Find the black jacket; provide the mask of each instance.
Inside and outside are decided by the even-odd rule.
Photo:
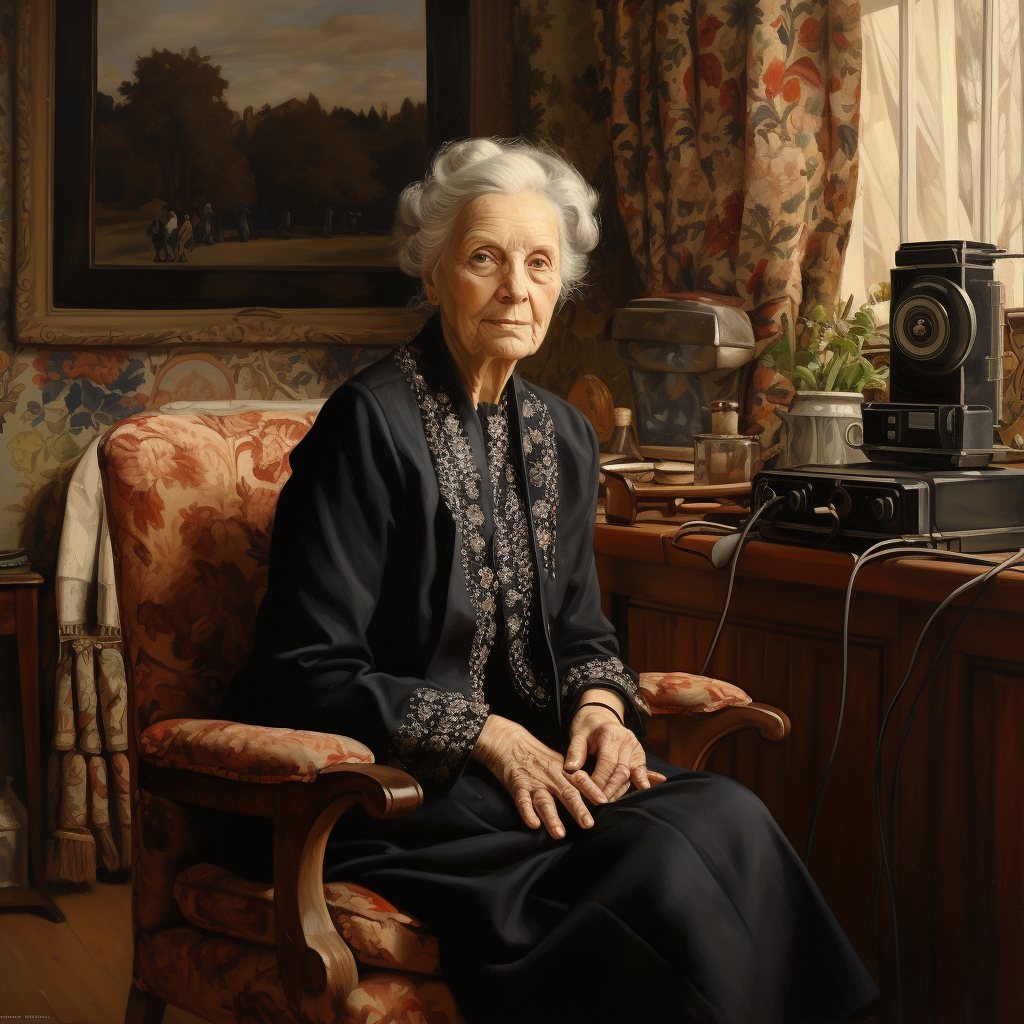
[[[579,410],[512,374],[500,405],[509,429],[490,438],[454,368],[436,314],[416,338],[347,381],[328,399],[313,426],[290,454],[292,475],[281,491],[273,529],[267,593],[258,611],[256,647],[229,687],[220,713],[235,720],[349,735],[370,746],[379,761],[400,765],[433,792],[447,791],[466,765],[486,716],[485,668],[500,660],[522,698],[520,719],[538,738],[564,752],[570,712],[583,688],[596,685],[617,690],[626,702],[628,725],[643,737],[636,673],[621,664],[613,628],[602,613],[592,545],[598,482],[598,444],[593,429]],[[490,477],[496,466],[505,492],[492,489]]]

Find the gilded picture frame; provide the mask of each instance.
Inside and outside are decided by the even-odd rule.
[[[18,0],[15,96],[15,222],[14,329],[19,344],[71,346],[138,345],[146,346],[199,345],[287,346],[397,344],[417,333],[425,314],[404,306],[410,288],[395,288],[390,304],[359,303],[360,282],[342,281],[345,305],[291,306],[225,302],[223,307],[156,308],[151,298],[137,308],[64,301],[55,284],[55,202],[55,160],[61,147],[55,145],[57,0]],[[428,3],[427,84],[432,109],[431,142],[473,134],[493,134],[503,108],[502,71],[508,59],[507,4],[481,0],[438,0],[432,22]],[[364,293],[378,299],[385,291],[378,280]],[[81,216],[91,216],[92,204]],[[93,275],[107,272],[91,268]]]

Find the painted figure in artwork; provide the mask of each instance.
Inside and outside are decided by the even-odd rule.
[[[427,798],[410,816],[382,821],[351,810],[328,844],[324,878],[363,884],[424,921],[439,938],[443,973],[467,1022],[725,1021],[845,1021],[877,997],[875,986],[779,827],[753,793],[726,777],[680,769],[643,751],[645,708],[637,674],[621,662],[615,632],[602,613],[593,549],[599,449],[592,427],[574,407],[522,379],[515,365],[540,348],[557,305],[579,286],[598,238],[597,197],[578,172],[557,155],[525,144],[476,139],[444,147],[426,178],[403,192],[394,228],[401,267],[421,279],[433,314],[415,339],[349,380],[333,394],[291,457],[292,474],[280,495],[255,650],[229,689],[221,715],[253,723],[342,733],[367,743],[381,763],[400,765],[422,784]],[[255,858],[270,843],[250,841],[254,818],[227,840],[224,854],[238,872],[269,879],[269,865]],[[695,702],[748,702],[744,691],[723,681],[682,677]]]

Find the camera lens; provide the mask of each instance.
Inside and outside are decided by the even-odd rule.
[[[916,312],[909,326],[909,335],[912,341],[916,344],[926,344],[934,335],[936,331],[936,327],[932,319],[925,312]]]
[[[920,373],[946,373],[961,365],[969,353],[976,331],[976,320],[973,306],[964,291],[955,283],[942,278],[928,276],[916,280],[902,295],[892,317],[891,334],[892,344],[907,358],[914,361]]]
[[[944,308],[929,295],[916,295],[898,307],[895,323],[895,333],[898,344],[907,356],[916,360],[931,359],[939,353],[949,338],[949,320]]]

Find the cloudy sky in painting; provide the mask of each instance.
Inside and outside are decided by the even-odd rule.
[[[153,48],[178,51],[194,46],[211,57],[229,83],[227,98],[231,108],[240,112],[247,106],[276,105],[294,97],[304,99],[312,91],[327,109],[343,105],[357,110],[386,103],[395,111],[405,97],[421,102],[426,96],[424,0],[98,0],[97,88],[117,98],[119,83],[132,77],[135,56],[148,54]]]

